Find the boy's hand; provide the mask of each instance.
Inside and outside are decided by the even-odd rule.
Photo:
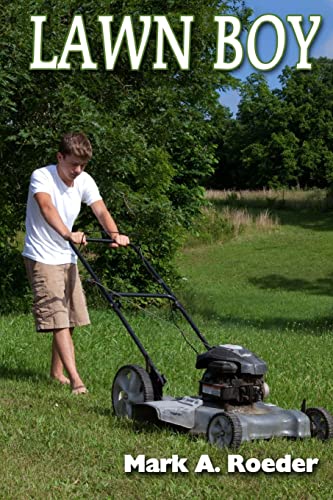
[[[120,246],[126,246],[130,243],[129,238],[128,236],[120,234],[116,234],[111,236],[114,241],[110,246],[114,248],[116,248]]]
[[[71,232],[63,238],[77,245],[85,245],[87,244],[86,237],[84,233],[85,232]]]

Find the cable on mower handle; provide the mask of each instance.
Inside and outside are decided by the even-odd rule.
[[[143,254],[141,248],[129,242],[128,246],[133,249],[138,256],[139,256],[147,270],[164,290],[165,294],[152,293],[135,293],[117,292],[117,297],[135,297],[158,298],[162,298],[171,300],[187,321],[203,344],[208,349],[212,348],[185,309],[176,297],[168,285],[164,281],[155,269],[146,258]],[[89,264],[82,257],[80,253],[74,245],[70,243],[73,249],[95,280],[100,282]],[[107,244],[117,243],[111,238],[95,238],[87,237],[85,241],[96,243],[109,243]]]

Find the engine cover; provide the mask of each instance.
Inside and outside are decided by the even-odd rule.
[[[264,375],[267,371],[267,365],[263,360],[247,349],[238,345],[226,344],[213,347],[204,353],[197,356],[196,368],[199,369],[207,368],[213,362],[234,363],[237,367],[237,373],[240,375]]]
[[[267,366],[265,362],[259,358],[250,351],[240,346],[228,345],[221,345],[211,349],[205,353],[198,355],[197,359],[196,368],[200,369],[207,368],[200,382],[200,386],[199,393],[203,401],[212,402],[223,406],[227,404],[235,405],[250,404],[260,401],[264,398],[265,392],[264,374],[267,370]]]

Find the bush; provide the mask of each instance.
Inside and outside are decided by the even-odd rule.
[[[7,2],[0,14],[2,33],[0,52],[1,73],[0,78],[1,133],[0,138],[1,164],[5,179],[2,190],[3,203],[14,215],[9,219],[1,212],[0,226],[8,234],[16,235],[23,225],[29,178],[34,169],[54,161],[60,136],[67,131],[84,130],[93,143],[94,156],[88,168],[100,187],[103,196],[121,230],[143,245],[150,259],[168,276],[173,276],[172,257],[202,205],[204,180],[211,174],[215,160],[212,118],[218,107],[218,89],[235,81],[228,74],[211,70],[216,58],[216,40],[211,28],[214,17],[237,8],[244,24],[249,14],[241,0],[203,2],[187,1],[185,10],[195,18],[195,28],[191,42],[191,71],[180,71],[178,64],[166,43],[167,72],[153,70],[156,46],[154,27],[139,71],[131,71],[125,43],[113,71],[108,73],[104,68],[103,46],[97,19],[104,12],[98,0],[65,3],[58,0],[39,3],[34,0],[24,0],[20,2]],[[74,15],[83,15],[93,60],[99,63],[97,71],[81,71],[81,53],[70,54],[72,68],[68,71],[29,71],[32,44],[30,15],[41,13],[47,17],[43,39],[43,58],[48,61],[56,54],[61,54]],[[135,287],[145,283],[130,254],[113,254],[110,260],[105,248],[94,249],[95,266],[108,282],[122,282],[126,279]],[[104,14],[116,12],[113,28],[117,29],[124,15],[131,15],[136,21],[143,10],[142,2],[131,0],[120,2],[113,0],[105,5]],[[179,18],[184,12],[183,1],[165,2],[163,14],[167,15],[177,35],[181,34]],[[94,224],[92,214],[85,210],[76,225],[84,230],[92,230]],[[160,13],[160,2],[149,0],[144,3],[144,15]],[[13,280],[9,279],[6,286],[7,294],[17,294]],[[12,247],[7,247],[8,259],[6,266],[11,264]],[[138,21],[134,26],[139,37],[141,27]]]

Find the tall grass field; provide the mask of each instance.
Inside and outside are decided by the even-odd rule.
[[[184,433],[115,417],[111,410],[110,388],[117,369],[126,364],[145,365],[136,347],[112,310],[91,310],[92,325],[77,330],[75,337],[77,365],[89,389],[89,395],[73,396],[68,388],[51,381],[48,375],[51,340],[49,336],[35,333],[32,316],[14,314],[0,318],[0,499],[50,498],[145,499],[282,498],[332,498],[333,470],[333,442],[322,442],[314,439],[292,440],[279,438],[245,443],[236,451],[217,448],[207,443],[204,437],[195,439]],[[266,206],[252,209],[251,204],[237,208],[234,201],[231,205],[214,201],[214,206],[207,209],[198,225],[198,233],[190,237],[177,258],[182,278],[176,292],[210,344],[230,343],[243,345],[265,360],[269,366],[266,379],[271,391],[268,402],[287,408],[300,409],[304,397],[308,406],[323,406],[333,413],[333,212],[299,206],[280,209]],[[173,323],[168,308],[125,313],[157,366],[168,379],[165,393],[174,396],[197,395],[201,371],[195,369],[196,356]],[[277,459],[288,454],[295,458],[318,458],[319,462],[312,473],[228,473],[227,468],[228,454],[241,454],[244,458]],[[187,458],[188,473],[124,473],[124,458],[126,454],[158,458],[177,456]],[[202,455],[208,455],[220,473],[194,473],[195,466]],[[180,317],[178,323],[195,349],[203,353],[203,347]]]

